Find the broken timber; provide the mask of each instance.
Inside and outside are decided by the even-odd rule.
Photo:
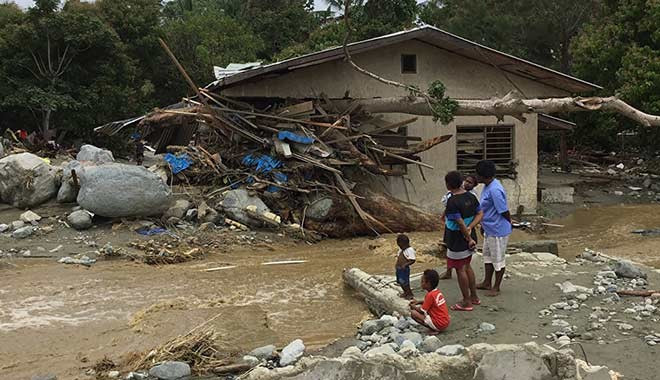
[[[399,297],[399,288],[396,284],[393,278],[389,278],[386,276],[373,276],[357,268],[344,269],[343,276],[344,282],[362,295],[371,312],[379,316],[396,312],[404,316],[410,314],[409,301]]]

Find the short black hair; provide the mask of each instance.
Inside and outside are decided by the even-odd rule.
[[[404,245],[408,245],[410,244],[408,235],[403,234],[399,234],[397,237],[397,243],[406,244]]]
[[[469,174],[465,176],[464,179],[472,178],[476,181],[474,182],[478,182],[475,180],[478,180],[475,174]]]
[[[457,171],[449,171],[445,176],[445,180],[446,184],[449,189],[457,189],[461,187],[463,180],[461,173]]]
[[[494,178],[496,174],[496,167],[494,162],[489,160],[480,160],[476,165],[476,172],[480,177],[487,178]]]
[[[432,269],[428,269],[423,272],[423,276],[430,284],[433,288],[437,288],[437,287],[439,283],[439,275],[437,271]]]

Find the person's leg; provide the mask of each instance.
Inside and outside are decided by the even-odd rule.
[[[495,282],[494,286],[490,289],[486,295],[492,297],[498,296],[500,292],[500,287],[505,273],[505,269],[504,267],[499,270],[500,271],[495,271]]]
[[[460,306],[464,308],[472,308],[472,302],[470,296],[470,288],[469,277],[466,270],[466,265],[456,268],[458,284],[463,298],[461,302],[460,301]]]
[[[487,296],[493,297],[499,295],[500,291],[501,284],[505,273],[505,256],[508,243],[508,237],[499,237],[495,239],[497,243],[493,245],[493,248],[496,248],[493,253],[493,269],[495,273],[495,284],[487,294]]]
[[[470,294],[470,299],[473,305],[478,305],[481,303],[478,297],[476,289],[476,281],[475,274],[472,268],[470,263],[469,262],[466,266],[466,273],[468,277],[469,288]]]
[[[404,297],[407,299],[411,300],[415,297],[410,286],[410,266],[407,266],[403,271],[404,283],[405,281],[404,288]]]
[[[447,268],[445,272],[440,278],[440,280],[452,279],[452,269],[448,267]]]
[[[484,280],[480,283],[476,285],[476,289],[489,290],[492,284],[492,279],[494,272],[492,253],[492,241],[493,239],[486,236],[484,240],[483,247],[484,273]]]
[[[426,321],[426,315],[417,311],[418,310],[411,310],[411,317],[419,324],[426,327],[431,331],[426,334],[429,335],[435,335],[439,333],[439,332],[434,326],[430,326]]]

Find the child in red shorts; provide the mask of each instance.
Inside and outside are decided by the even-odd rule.
[[[427,293],[423,302],[414,300],[410,302],[411,316],[415,321],[431,330],[431,336],[445,330],[450,325],[450,319],[445,300],[443,295],[437,288],[439,281],[439,274],[434,270],[428,269],[423,272],[421,280],[421,286]]]

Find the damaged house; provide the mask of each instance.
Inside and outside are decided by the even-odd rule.
[[[382,77],[426,89],[435,79],[444,82],[448,97],[464,99],[484,99],[501,98],[514,89],[525,98],[564,97],[579,94],[586,94],[601,87],[579,79],[498,51],[430,26],[417,28],[354,43],[348,45],[354,61],[362,67]],[[509,195],[510,210],[528,214],[537,212],[537,145],[539,126],[548,118],[534,114],[524,114],[524,121],[507,115],[500,121],[494,116],[457,116],[448,126],[434,122],[432,116],[421,116],[397,130],[404,140],[425,140],[441,134],[454,135],[452,139],[420,154],[422,161],[434,168],[418,168],[413,165],[394,165],[407,171],[405,176],[392,176],[369,182],[380,190],[432,212],[441,211],[441,197],[445,192],[444,173],[456,169],[464,173],[471,173],[479,159],[493,160],[498,166],[498,173]],[[216,70],[217,81],[206,87],[214,92],[237,99],[275,98],[316,99],[322,94],[329,99],[366,99],[407,95],[405,90],[379,82],[356,71],[345,61],[343,49],[338,47],[263,66],[252,64],[230,70]],[[388,113],[380,115],[385,124],[409,121],[412,115]],[[377,130],[377,126],[362,125],[367,129]],[[562,120],[551,118],[556,123]]]

